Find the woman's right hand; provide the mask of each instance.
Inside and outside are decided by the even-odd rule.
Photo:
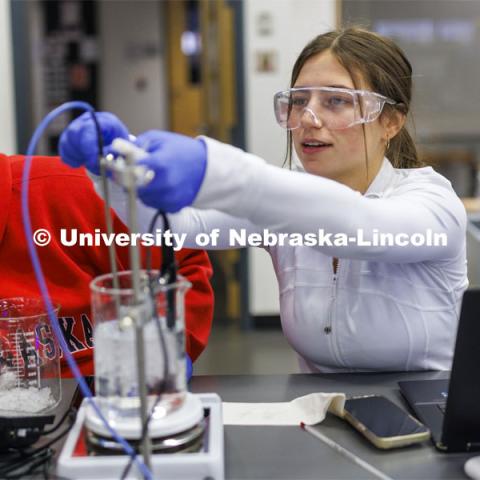
[[[193,203],[199,191],[205,176],[207,161],[207,152],[205,143],[201,140],[170,132],[152,130],[139,135],[135,143],[146,152],[146,156],[139,160],[136,164],[141,165],[154,172],[155,176],[151,182],[138,189],[138,196],[146,205],[165,212],[174,213]]]

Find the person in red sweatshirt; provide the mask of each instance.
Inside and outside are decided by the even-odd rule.
[[[59,322],[69,348],[84,375],[93,375],[93,328],[90,307],[90,281],[96,277],[111,271],[107,246],[77,246],[65,247],[60,242],[60,229],[75,229],[82,233],[107,232],[103,201],[96,193],[84,169],[71,169],[54,157],[34,157],[30,174],[29,201],[32,230],[45,229],[52,235],[49,245],[37,249],[52,301],[60,305]],[[0,211],[0,298],[19,297],[39,297],[40,295],[27,247],[22,221],[21,202],[22,174],[24,162],[24,156],[6,156],[0,153],[0,193],[3,207]],[[183,249],[176,253],[178,272],[190,281],[192,286],[186,296],[186,348],[189,361],[194,361],[206,346],[211,326],[213,311],[213,293],[209,280],[212,270],[206,251]],[[118,270],[129,269],[129,256],[128,247],[116,247]],[[114,233],[128,232],[127,228],[112,211]],[[159,248],[152,248],[152,268],[159,268],[161,260]],[[64,358],[62,358],[62,376],[72,376]],[[144,261],[146,249],[142,249],[142,256]]]

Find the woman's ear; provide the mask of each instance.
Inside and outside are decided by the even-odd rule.
[[[380,120],[385,132],[386,139],[391,139],[398,134],[405,124],[406,120],[406,115],[403,113],[395,109],[390,112],[385,112],[382,116]]]

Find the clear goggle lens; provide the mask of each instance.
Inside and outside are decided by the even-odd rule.
[[[274,97],[274,108],[277,121],[281,127],[292,130],[300,127],[307,116],[311,117],[309,121],[332,130],[343,129],[359,124],[372,122],[378,118],[385,104],[397,104],[394,100],[373,92],[362,90],[356,90],[328,87],[312,87],[310,88],[293,88],[289,90],[277,93]]]

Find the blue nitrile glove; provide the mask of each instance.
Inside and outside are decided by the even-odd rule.
[[[100,171],[98,159],[98,147],[97,132],[90,112],[86,112],[69,124],[67,128],[62,132],[59,143],[59,152],[63,162],[73,167],[85,166],[91,172],[98,175]],[[115,138],[121,138],[128,139],[129,133],[125,125],[114,115],[108,112],[96,112],[95,114],[98,120],[103,138],[104,147],[108,147]]]
[[[186,356],[186,376],[187,382],[189,382],[192,376],[193,371],[193,367],[191,359],[187,353]]]
[[[164,131],[149,131],[138,136],[135,143],[150,154],[138,161],[138,165],[143,165],[154,171],[155,176],[151,182],[145,186],[138,189],[138,196],[145,204],[159,210],[172,213],[192,204],[199,190],[205,175],[207,160],[206,146],[202,140],[198,140],[182,135]]]

